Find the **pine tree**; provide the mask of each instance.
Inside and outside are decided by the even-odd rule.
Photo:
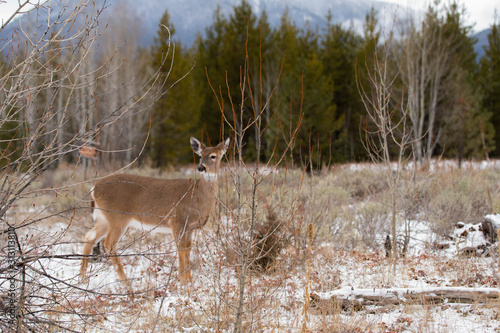
[[[273,33],[273,53],[275,57],[272,62],[274,77],[278,74],[283,64],[280,81],[275,95],[276,97],[272,102],[271,106],[273,110],[277,110],[276,120],[280,125],[278,136],[280,140],[277,147],[281,151],[286,147],[290,139],[290,134],[300,121],[300,114],[301,110],[303,65],[300,61],[301,52],[299,42],[299,29],[293,24],[287,8],[282,15],[280,25]],[[298,156],[296,146],[294,145],[291,154],[291,164],[295,163],[295,156]]]
[[[485,53],[480,62],[480,81],[484,93],[482,103],[483,107],[488,111],[492,113],[491,123],[497,131],[495,138],[495,149],[493,152],[492,156],[496,157],[500,157],[500,25],[496,23],[491,26],[491,31],[488,35],[488,44],[485,48]]]
[[[227,118],[239,128],[246,127],[255,117],[256,112],[260,111],[258,105],[252,105],[248,85],[251,85],[254,92],[258,92],[258,85],[260,74],[259,69],[260,31],[257,16],[253,13],[252,8],[248,2],[243,0],[240,5],[235,7],[233,13],[230,17],[228,23],[228,28],[225,35],[223,47],[226,61],[224,65],[226,71],[227,85],[230,87],[231,99],[235,104],[236,118],[229,102],[227,103],[224,112]],[[244,138],[245,144],[245,154],[248,159],[256,160],[255,151],[255,144],[256,134],[251,129]],[[246,93],[245,100],[241,100],[240,84],[245,84]],[[247,52],[248,52],[248,73],[242,73],[245,69],[245,64]],[[240,120],[240,106],[242,102],[244,111],[242,120]],[[242,74],[247,75],[245,83],[241,81]],[[254,100],[258,100],[258,96],[253,96]],[[226,90],[228,86],[223,86]]]
[[[160,88],[164,90],[163,96],[154,104],[151,114],[151,129],[149,145],[149,153],[157,167],[163,167],[170,164],[183,163],[192,161],[192,154],[190,148],[186,143],[189,137],[196,134],[201,107],[201,97],[190,71],[194,63],[194,58],[191,51],[184,51],[180,42],[170,43],[168,31],[163,26],[168,27],[173,37],[175,30],[171,22],[167,10],[162,17],[155,42],[151,49],[151,62],[154,69],[160,68],[164,75],[169,75],[165,85]],[[172,68],[172,54],[174,59]],[[168,55],[169,46],[171,51]]]
[[[484,157],[492,148],[494,129],[490,121],[491,113],[481,106],[482,93],[481,87],[476,84],[478,68],[474,46],[476,41],[472,34],[472,27],[465,25],[464,20],[466,13],[465,9],[461,9],[455,1],[446,10],[446,17],[443,27],[443,33],[445,37],[454,47],[449,50],[450,54],[446,77],[447,95],[440,108],[444,125],[442,145],[446,150],[445,154],[449,156],[456,156],[459,163],[466,157],[473,157],[477,158]]]
[[[20,158],[24,148],[23,136],[24,129],[18,110],[14,107],[6,108],[6,114],[2,115],[2,121],[0,121],[0,169],[8,165],[12,166],[17,164],[16,161]]]
[[[237,128],[241,126],[245,127],[254,117],[254,111],[259,111],[259,96],[253,96],[254,104],[253,106],[249,97],[248,85],[252,86],[252,90],[255,94],[260,91],[260,80],[266,81],[266,74],[261,69],[261,56],[263,67],[269,62],[270,55],[269,48],[271,44],[271,31],[265,13],[258,19],[248,2],[243,0],[239,6],[235,6],[233,12],[228,19],[223,16],[218,8],[214,16],[214,22],[207,30],[207,39],[198,41],[198,54],[201,66],[197,70],[198,82],[206,92],[203,100],[204,110],[201,122],[205,127],[209,142],[215,141],[223,135],[223,124],[221,110],[226,118]],[[250,130],[245,138],[245,153],[249,159],[255,159],[254,152],[254,139],[257,135]],[[245,85],[246,93],[245,100],[241,101],[240,81],[244,74],[248,74]],[[234,118],[233,109],[238,115],[242,102],[244,111],[243,122],[238,116]],[[245,63],[248,50],[248,72],[243,74]],[[216,96],[209,86],[205,73],[206,69],[210,83],[215,92]],[[234,103],[231,106],[230,100]],[[267,92],[271,92],[268,87]]]
[[[385,49],[380,47],[381,32],[379,27],[377,14],[373,6],[370,13],[366,14],[363,29],[363,33],[361,37],[360,48],[358,49],[355,67],[355,71],[358,93],[361,94],[359,89],[369,94],[372,93],[376,93],[376,89],[370,85],[374,84],[370,78],[370,76],[376,75],[376,66],[380,65],[378,62],[385,58],[383,53]],[[353,122],[358,121],[358,124],[353,123],[352,125],[359,129],[360,132],[371,131],[373,130],[370,128],[366,128],[366,126],[371,126],[370,122],[366,122],[366,111],[363,106],[355,115]],[[365,152],[360,151],[361,158],[367,155]],[[376,100],[378,96],[370,96],[370,100]]]
[[[359,137],[359,132],[360,110],[364,109],[360,103],[359,94],[357,90],[355,74],[357,53],[361,46],[361,41],[359,36],[352,28],[344,29],[341,24],[332,24],[332,16],[330,12],[327,16],[327,25],[322,40],[321,56],[324,67],[324,75],[329,76],[333,83],[332,98],[337,110],[336,123],[338,126],[332,132],[332,150],[333,160],[337,162],[352,161],[358,156],[363,149]]]
[[[325,75],[324,65],[320,58],[319,51],[318,34],[308,28],[299,36],[299,50],[300,68],[303,69],[303,100],[302,109],[303,115],[302,130],[299,134],[299,143],[300,155],[310,168],[318,168],[330,163],[332,159],[331,152],[331,137],[332,133],[338,130],[341,125],[337,120],[337,108],[333,101],[333,96],[331,92],[334,90],[333,81],[329,76]]]
[[[222,118],[219,104],[216,97],[211,89],[207,80],[207,73],[216,95],[220,98],[220,92],[224,86],[224,74],[225,70],[222,59],[226,56],[223,49],[223,43],[227,28],[227,20],[221,12],[220,6],[217,6],[214,16],[212,25],[206,28],[206,38],[204,39],[200,36],[197,37],[196,45],[197,49],[197,65],[193,73],[196,79],[197,88],[201,91],[202,103],[201,107],[203,111],[200,115],[199,126],[202,129],[200,137],[206,142],[217,141],[222,134],[221,129]]]

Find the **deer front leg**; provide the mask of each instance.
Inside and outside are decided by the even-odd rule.
[[[110,231],[106,237],[104,241],[104,246],[109,254],[110,256],[110,260],[115,268],[115,269],[120,280],[124,285],[130,288],[131,286],[130,282],[125,275],[123,267],[117,255],[116,250],[116,245],[119,240],[121,236],[121,233],[115,232]]]
[[[179,260],[179,277],[181,284],[186,285],[191,282],[192,282],[192,278],[190,270],[191,266],[190,258],[191,244],[192,244],[191,237],[191,233],[186,231],[182,230],[175,235]]]
[[[101,220],[98,220],[94,227],[89,231],[86,234],[84,239],[83,256],[80,269],[80,281],[86,281],[86,273],[88,265],[90,255],[95,244],[107,235],[108,229],[107,223]]]

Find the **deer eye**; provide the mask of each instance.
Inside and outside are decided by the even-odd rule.
[[[214,160],[216,159],[216,155],[210,155],[210,157],[213,161]]]

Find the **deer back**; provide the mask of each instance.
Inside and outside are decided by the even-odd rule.
[[[175,223],[186,223],[187,229],[193,229],[201,227],[205,224],[215,203],[215,193],[216,183],[209,183],[202,179],[163,179],[133,175],[115,175],[105,178],[96,183],[93,192],[93,197],[96,206],[106,217],[116,217],[120,215],[121,222],[127,222],[132,219],[145,224],[155,225]]]

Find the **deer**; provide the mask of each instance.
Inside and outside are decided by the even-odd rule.
[[[218,173],[223,155],[228,151],[230,138],[214,147],[208,147],[192,136],[190,142],[193,152],[200,156],[200,162],[196,168],[195,179],[165,179],[126,174],[118,174],[109,176],[98,181],[91,190],[91,201],[93,208],[94,227],[85,234],[82,260],[80,270],[80,281],[87,281],[86,274],[90,255],[95,244],[104,239],[103,244],[105,248],[121,282],[130,288],[130,282],[125,275],[123,267],[116,253],[116,245],[129,226],[144,230],[148,230],[171,233],[176,243],[179,263],[179,279],[182,285],[186,285],[192,282],[190,256],[193,232],[206,224],[217,203]],[[198,177],[199,172],[203,177]]]

